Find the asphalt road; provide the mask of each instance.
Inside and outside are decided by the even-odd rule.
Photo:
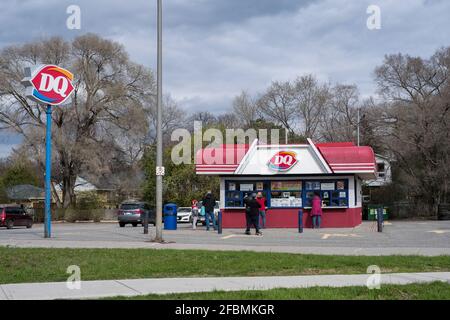
[[[120,228],[117,223],[54,223],[52,227],[52,239],[45,239],[43,225],[38,224],[29,229],[19,227],[9,230],[0,227],[0,245],[7,245],[21,247],[61,247],[84,248],[157,248],[224,250],[241,250],[328,254],[370,255],[408,254],[431,255],[450,254],[450,221],[395,221],[386,223],[383,233],[377,233],[375,222],[366,222],[355,228],[329,228],[317,230],[305,229],[300,235],[296,229],[263,229],[263,236],[245,235],[243,229],[224,229],[222,234],[212,231],[207,232],[204,227],[199,226],[196,230],[192,230],[189,224],[179,224],[176,231],[164,230],[163,237],[169,243],[163,244],[154,243],[150,241],[156,233],[153,226],[149,227],[149,234],[144,236],[142,227],[136,227],[128,226],[124,228]]]

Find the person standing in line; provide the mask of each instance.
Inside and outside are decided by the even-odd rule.
[[[249,204],[250,198],[248,194],[249,193],[245,193],[243,200],[243,202],[245,209],[246,226],[246,230],[251,230],[250,229],[251,222],[250,215],[250,209]],[[247,231],[246,232],[247,235]]]
[[[191,209],[192,213],[192,224],[194,231],[196,228],[196,227],[199,215],[198,201],[194,199],[193,201],[192,199],[192,205]]]
[[[266,221],[266,206],[267,204],[266,199],[262,194],[261,192],[258,192],[256,199],[256,200],[260,205],[259,214],[260,220],[258,217],[259,226],[263,229],[265,229]]]
[[[211,219],[214,231],[215,229],[216,231],[216,224],[214,212],[214,208],[216,204],[216,201],[210,190],[209,190],[206,195],[202,201],[202,204],[205,208],[205,214],[206,230],[209,231],[210,225],[209,226],[210,219]]]
[[[246,214],[248,211],[249,224],[247,224],[246,232],[244,232],[248,235],[250,235],[250,229],[252,225],[253,225],[256,231],[255,235],[262,235],[259,228],[259,215],[260,205],[256,200],[256,194],[252,194],[252,197],[247,201],[247,205],[248,209],[246,209]]]
[[[321,224],[322,210],[322,201],[318,193],[315,193],[315,194],[312,200],[312,204],[311,215],[313,224],[313,228],[320,228]]]

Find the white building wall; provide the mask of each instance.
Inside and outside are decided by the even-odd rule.
[[[220,177],[220,193],[219,208],[221,209],[225,208],[225,179],[224,177]]]

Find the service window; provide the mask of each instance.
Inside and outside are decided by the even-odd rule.
[[[320,181],[304,181],[305,188],[304,193],[304,207],[311,207],[313,198],[316,193],[321,197],[322,203],[322,207],[348,207],[348,180],[322,180]]]
[[[270,207],[302,207],[302,184],[300,180],[296,181],[271,181],[270,198]]]
[[[225,207],[244,207],[243,201],[245,194],[249,194],[249,195],[253,193],[262,192],[265,197],[267,197],[267,193],[266,191],[268,187],[267,183],[263,181],[225,181]]]

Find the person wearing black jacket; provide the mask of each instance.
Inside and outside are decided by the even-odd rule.
[[[216,230],[216,223],[215,219],[214,210],[216,203],[216,201],[211,191],[208,191],[206,195],[203,199],[202,202],[202,206],[206,207],[205,208],[205,216],[206,230],[209,231],[209,227],[210,227],[209,223],[210,217],[213,225],[213,229]]]
[[[246,208],[247,227],[245,233],[249,235],[250,233],[250,229],[252,225],[254,226],[256,231],[256,235],[262,235],[262,234],[259,229],[259,211],[261,207],[261,206],[256,199],[256,195],[252,193],[252,197],[244,199],[244,201]]]
[[[249,202],[251,199],[247,193],[245,193],[243,200],[244,205],[245,209],[246,225],[246,230],[250,230],[251,224],[250,211]],[[248,234],[251,232],[249,231],[245,233]]]

